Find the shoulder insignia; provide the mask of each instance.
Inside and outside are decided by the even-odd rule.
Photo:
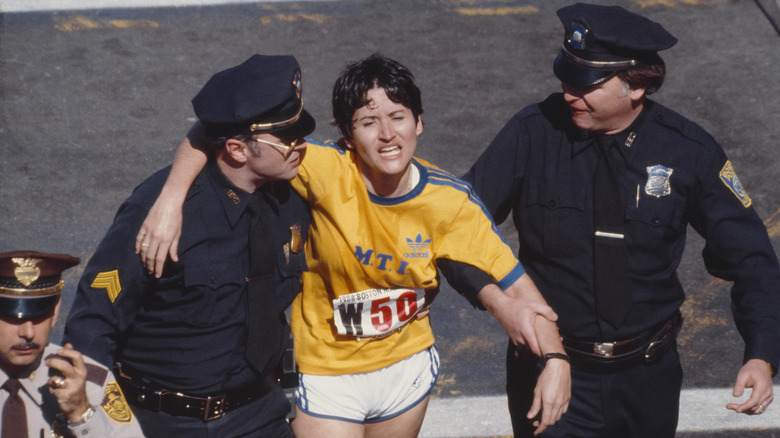
[[[97,289],[105,289],[112,304],[121,292],[122,288],[119,279],[118,270],[98,273],[90,287]]]
[[[752,201],[741,184],[734,170],[730,161],[727,161],[721,170],[719,175],[721,180],[726,186],[739,200],[745,208],[752,206]]]
[[[128,423],[132,422],[133,416],[131,409],[126,400],[120,387],[117,382],[110,382],[106,387],[101,407],[108,417],[114,421],[120,423]]]
[[[88,363],[84,363],[87,370],[87,374],[86,379],[100,386],[104,384],[106,379],[108,375],[108,370],[101,366]]]

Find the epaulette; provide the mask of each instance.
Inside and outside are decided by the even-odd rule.
[[[87,381],[93,382],[102,387],[105,382],[108,375],[108,370],[105,368],[97,365],[86,363],[87,375],[86,377]]]

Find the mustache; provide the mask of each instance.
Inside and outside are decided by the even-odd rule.
[[[31,340],[24,340],[26,341],[19,342],[13,345],[12,348],[14,349],[18,348],[22,349],[31,348],[39,348],[40,346],[39,344]]]

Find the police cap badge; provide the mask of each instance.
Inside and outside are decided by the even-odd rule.
[[[578,3],[558,9],[557,13],[565,29],[564,43],[560,52],[554,63],[554,72],[557,78],[566,84],[574,86],[588,86],[598,84],[612,77],[619,71],[647,65],[664,64],[656,52],[672,47],[678,40],[659,24],[618,6],[604,6]]]
[[[58,301],[63,284],[61,277],[63,271],[78,264],[81,259],[65,254],[50,254],[31,251],[16,251],[0,254],[0,314],[20,319],[32,318],[43,315],[54,309]]]

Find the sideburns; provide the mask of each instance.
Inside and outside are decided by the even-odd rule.
[[[619,93],[619,97],[625,97],[628,93],[630,89],[630,87],[629,83],[622,79],[621,80],[621,81],[623,88],[620,94]]]

